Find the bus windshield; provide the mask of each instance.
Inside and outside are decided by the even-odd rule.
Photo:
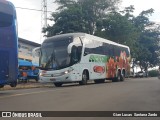
[[[69,66],[70,64],[70,54],[69,56],[67,49],[68,49],[68,45],[74,40],[69,39],[65,39],[61,40],[60,39],[56,40],[48,42],[44,42],[42,45],[41,49],[40,66],[43,69],[48,69],[57,70],[65,68]]]
[[[0,27],[8,27],[12,25],[13,19],[13,7],[10,5],[3,3],[1,3],[0,6]]]

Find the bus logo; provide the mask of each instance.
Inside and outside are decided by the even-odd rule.
[[[93,69],[94,72],[99,73],[104,73],[105,71],[105,67],[103,66],[94,66]]]

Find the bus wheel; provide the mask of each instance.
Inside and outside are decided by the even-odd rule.
[[[122,76],[120,71],[118,71],[118,76],[111,81],[113,82],[117,82],[121,81]]]
[[[62,83],[55,83],[53,84],[57,87],[61,87],[62,85]]]
[[[93,82],[97,84],[101,82],[98,80],[93,80],[95,81]]]
[[[124,70],[120,78],[120,81],[124,81],[125,79],[125,73]]]
[[[14,82],[9,85],[12,87],[16,87],[17,86],[17,82]]]
[[[89,75],[87,70],[83,71],[82,77],[82,81],[79,82],[80,85],[86,85],[89,78]]]
[[[37,78],[39,77],[35,78],[35,79],[37,83],[39,79]]]
[[[3,88],[4,86],[5,85],[0,85],[0,88]]]

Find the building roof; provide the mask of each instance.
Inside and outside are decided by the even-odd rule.
[[[33,42],[22,38],[18,38],[18,41],[21,42],[32,45],[38,47],[41,45],[38,43]]]

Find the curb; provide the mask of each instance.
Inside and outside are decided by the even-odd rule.
[[[23,89],[38,88],[48,87],[52,87],[55,85],[53,84],[48,84],[34,83],[23,83],[19,84],[15,87],[10,87],[10,85],[7,85],[3,87],[5,88],[0,88],[0,91],[8,90],[12,90]]]

